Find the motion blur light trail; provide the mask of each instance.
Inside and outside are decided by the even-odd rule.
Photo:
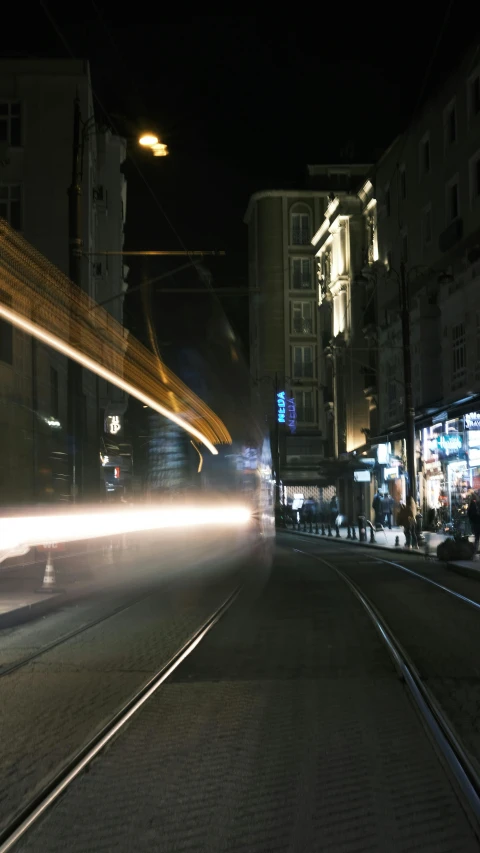
[[[0,559],[5,558],[2,554],[11,553],[35,546],[69,542],[141,532],[180,529],[186,531],[196,527],[241,527],[247,525],[251,518],[251,512],[247,507],[238,505],[201,507],[180,505],[176,507],[134,510],[122,510],[80,513],[76,512],[42,516],[25,516],[0,519],[0,538],[1,548]]]
[[[230,433],[220,418],[166,366],[162,365],[162,377],[159,377],[157,358],[100,306],[50,263],[2,219],[0,219],[0,316],[123,390],[178,425],[200,441],[214,454],[218,453],[214,444],[231,444]]]

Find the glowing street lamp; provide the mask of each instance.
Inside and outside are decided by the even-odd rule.
[[[144,133],[139,139],[139,144],[146,148],[150,148],[153,153],[155,157],[168,156],[168,149],[166,144],[161,143],[156,135],[149,133]]]

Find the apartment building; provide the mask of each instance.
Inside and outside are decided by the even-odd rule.
[[[127,188],[120,168],[125,156],[125,142],[106,129],[97,127],[88,62],[76,60],[0,59],[0,214],[63,273],[69,274],[69,232],[68,189],[72,179],[73,122],[75,97],[79,98],[81,115],[82,187],[82,288],[94,298],[103,301],[125,289],[125,269],[120,255],[107,258],[94,254],[101,251],[122,252]],[[3,446],[9,449],[0,462],[0,500],[6,504],[35,500],[71,500],[72,491],[67,462],[71,443],[67,431],[67,368],[66,359],[3,322],[0,327],[0,430]],[[119,414],[125,403],[121,394],[83,370],[82,386],[85,456],[90,461],[85,471],[86,492],[96,494],[103,480],[98,459],[109,413]],[[122,297],[104,305],[121,321]]]

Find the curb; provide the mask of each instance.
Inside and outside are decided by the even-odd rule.
[[[66,593],[53,593],[47,598],[42,598],[37,601],[0,614],[0,629],[8,627],[12,627],[30,620],[54,610],[66,597]]]
[[[480,567],[478,568],[471,567],[467,565],[462,565],[454,563],[448,562],[445,564],[447,569],[457,574],[476,580],[480,580]]]
[[[384,545],[379,543],[361,542],[353,540],[349,540],[339,537],[333,536],[331,537],[320,534],[312,534],[301,531],[286,530],[278,527],[277,532],[285,533],[293,535],[299,535],[303,537],[310,538],[316,541],[327,541],[331,543],[335,542],[340,545],[349,545],[353,547],[357,547],[366,548],[372,550],[385,550],[391,553],[404,553],[404,549],[400,546],[399,547]],[[420,551],[417,554],[422,554],[425,556],[424,552]]]

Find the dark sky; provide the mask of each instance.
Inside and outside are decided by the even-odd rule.
[[[171,16],[164,8],[132,3],[125,14],[118,3],[90,2],[29,4],[30,28],[25,32],[25,7],[9,14],[9,55],[69,56],[65,41],[75,56],[90,58],[94,90],[119,131],[132,137],[130,146],[147,184],[140,180],[135,166],[129,162],[128,248],[161,248],[226,249],[228,258],[209,263],[218,286],[246,283],[246,227],[241,223],[250,193],[258,189],[303,180],[308,162],[339,162],[345,143],[354,142],[354,159],[365,163],[376,157],[402,128],[412,108],[433,58],[427,85],[432,86],[453,62],[465,41],[466,3],[438,2],[429,14],[419,3],[394,6],[372,2],[351,13],[349,4],[333,4],[328,12],[306,15],[304,6],[290,6],[290,15],[248,16]],[[169,145],[170,157],[156,160],[134,148],[133,139],[137,129],[154,126]],[[235,325],[245,335],[246,300],[242,297],[224,303]],[[145,269],[149,276],[166,269],[163,261],[152,261]],[[139,265],[132,262],[132,284],[139,276]],[[54,18],[57,32],[44,9]],[[159,206],[176,229],[175,234]]]

